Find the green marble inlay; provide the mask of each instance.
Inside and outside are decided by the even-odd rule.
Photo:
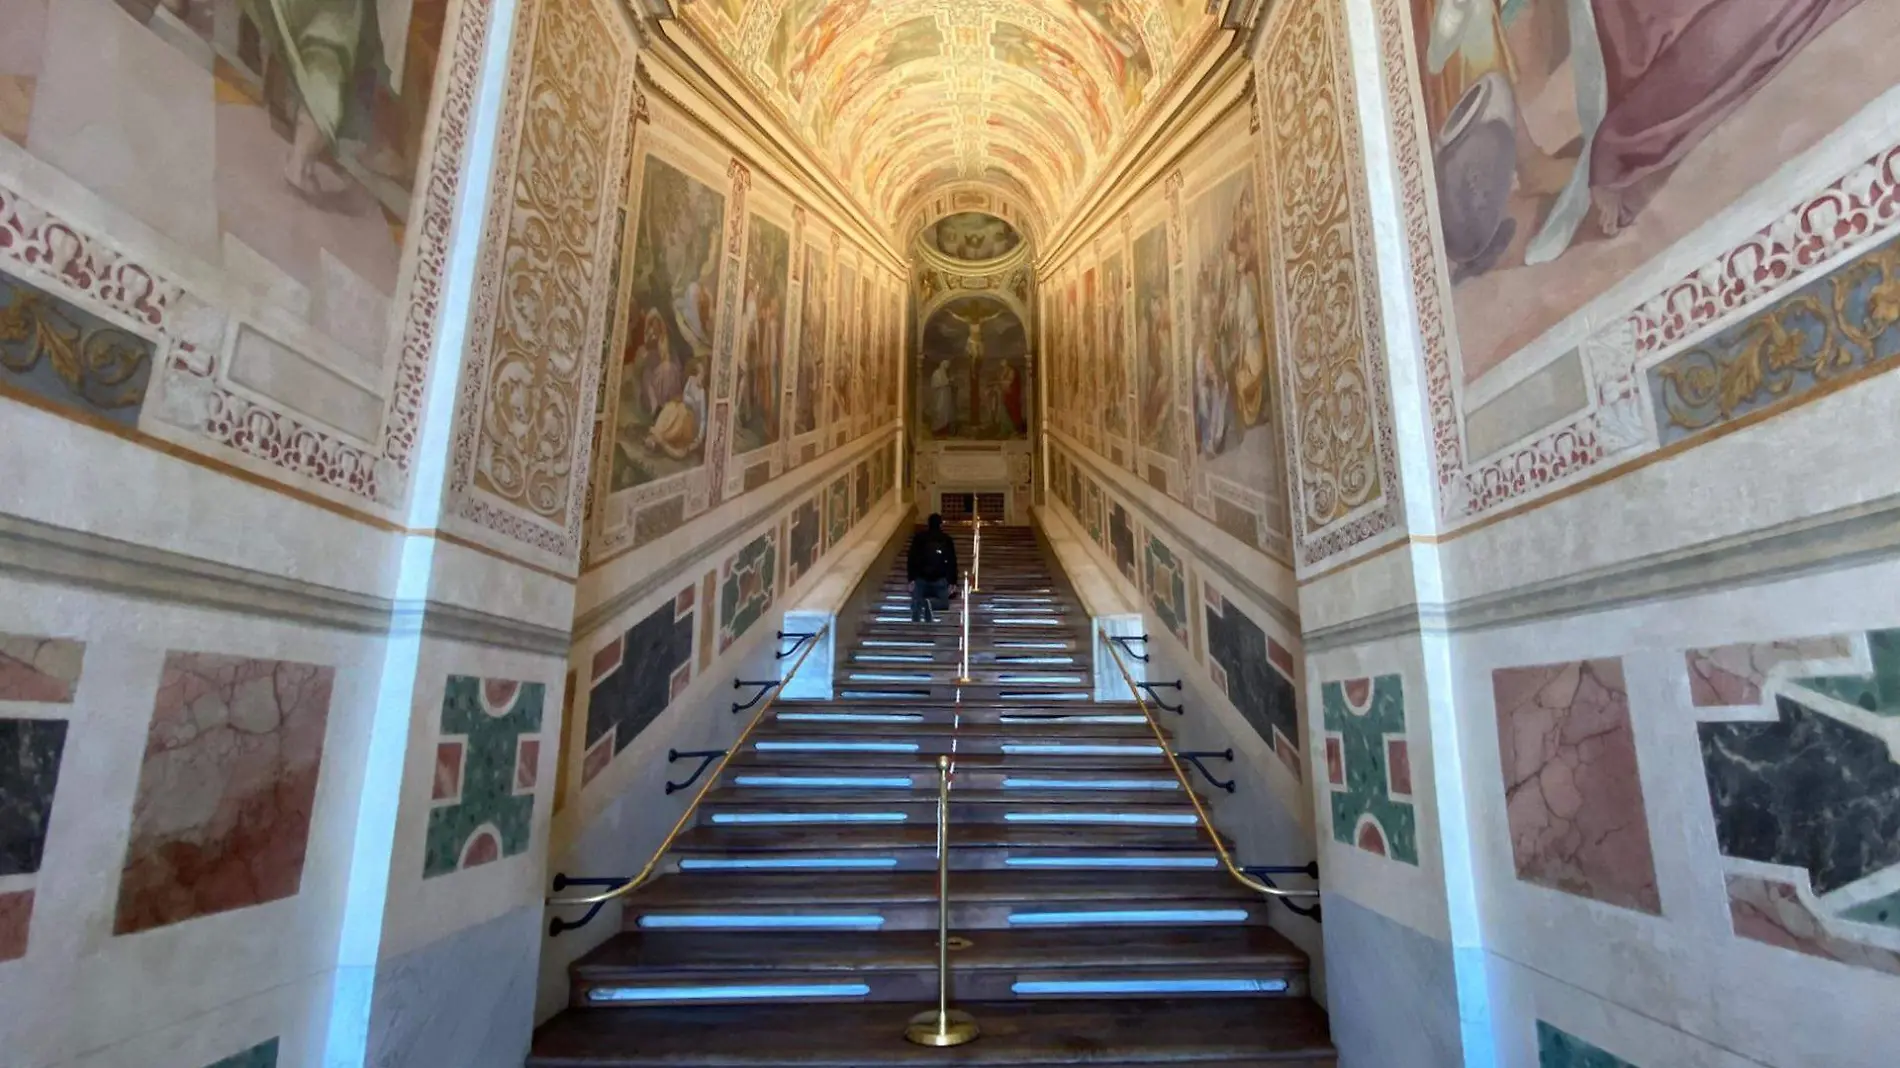
[[[1900,629],[1870,631],[1868,637],[1873,669],[1872,674],[1830,676],[1799,679],[1798,684],[1814,691],[1860,707],[1875,714],[1890,717],[1900,717]]]
[[[521,736],[540,733],[546,685],[539,683],[517,683],[507,708],[492,715],[483,695],[484,680],[472,676],[450,675],[447,684],[441,721],[442,741],[461,740],[465,747],[460,800],[431,810],[426,835],[424,879],[457,871],[466,846],[477,833],[489,829],[499,840],[499,858],[525,853],[530,843],[534,792],[516,793],[517,751]],[[489,682],[499,692],[510,683]]]
[[[728,562],[720,594],[721,646],[722,651],[745,634],[770,608],[773,602],[776,565],[776,531],[769,531],[746,545]]]
[[[1900,890],[1890,894],[1843,910],[1839,915],[1850,921],[1890,927],[1900,929]]]
[[[279,1038],[273,1038],[268,1041],[208,1065],[207,1068],[275,1068],[278,1062]]]
[[[1188,639],[1188,614],[1184,564],[1161,542],[1150,535],[1147,547],[1146,558],[1150,603],[1157,615],[1175,636],[1185,644]]]
[[[1343,844],[1357,844],[1357,829],[1363,817],[1371,817],[1382,829],[1390,858],[1417,866],[1416,817],[1414,805],[1392,799],[1388,791],[1387,741],[1391,736],[1403,740],[1406,732],[1401,678],[1394,674],[1373,679],[1369,710],[1357,714],[1348,702],[1343,682],[1327,682],[1321,687],[1325,730],[1340,734],[1346,787],[1330,792],[1334,837]]]
[[[1539,1020],[1537,1025],[1539,1068],[1639,1068],[1632,1063],[1617,1057],[1577,1037]]]

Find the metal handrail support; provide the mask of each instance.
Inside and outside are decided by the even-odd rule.
[[[761,723],[776,699],[775,695],[766,700],[713,768],[703,784],[650,858],[637,874],[602,893],[575,898],[547,897],[543,902],[550,907],[598,906],[631,893],[650,880],[656,873],[667,851],[696,815],[699,807],[734,756],[743,750],[745,742]],[[555,935],[584,923],[600,910],[594,907],[582,921],[570,924],[556,918],[549,923],[550,934]],[[817,643],[808,646],[786,675],[789,681],[803,666]],[[819,630],[820,637],[830,629],[827,625]]]
[[[1234,779],[1221,781],[1202,763],[1203,759],[1214,758],[1222,759],[1232,762],[1234,758],[1232,747],[1222,751],[1199,751],[1183,752],[1177,751],[1176,755],[1182,759],[1187,761],[1203,775],[1210,784],[1231,794],[1236,792],[1237,786]]]
[[[1157,706],[1164,710],[1180,715],[1185,715],[1185,704],[1171,705],[1164,700],[1155,691],[1161,688],[1171,688],[1178,692],[1182,691],[1183,685],[1181,680],[1156,682],[1145,681],[1132,684],[1131,689],[1146,690]]]
[[[1148,663],[1151,659],[1151,655],[1143,653],[1137,653],[1128,646],[1130,642],[1141,642],[1145,644],[1149,641],[1149,635],[1127,635],[1109,636],[1107,640],[1119,646],[1128,657],[1140,663]]]
[[[789,632],[777,631],[776,636],[777,641],[794,640],[794,644],[788,649],[775,652],[775,660],[784,660],[796,654],[806,643],[818,638],[818,632]]]
[[[784,683],[785,679],[765,680],[742,680],[734,678],[733,689],[737,690],[748,686],[760,688],[744,703],[734,702],[731,710],[734,715],[750,709],[770,692]]]
[[[684,759],[699,758],[700,764],[686,781],[677,784],[669,781],[665,784],[665,793],[669,795],[689,787],[701,777],[713,760],[726,755],[727,750],[709,750],[681,752],[676,750],[668,749],[668,764]]]
[[[1320,890],[1305,891],[1281,889],[1244,872],[1235,862],[1178,760],[1171,745],[1137,686],[1131,673],[1114,646],[1109,644],[1109,651],[1129,687],[1135,694],[1136,703],[1157,741],[1171,769],[1187,795],[1202,828],[1212,842],[1222,867],[1238,882],[1260,893],[1282,899],[1319,897]]]
[[[938,766],[940,774],[936,838],[939,885],[938,961],[938,996],[936,1008],[919,1013],[911,1018],[904,1033],[907,1040],[915,1044],[934,1047],[948,1047],[962,1045],[979,1037],[981,1032],[976,1020],[969,1013],[949,1008],[949,949],[948,920],[950,911],[949,896],[949,797],[951,785],[951,761],[949,755],[939,755]]]

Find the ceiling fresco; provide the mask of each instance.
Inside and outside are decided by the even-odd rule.
[[[1200,0],[695,0],[681,6],[682,18],[731,62],[850,187],[893,228],[916,200],[947,183],[986,183],[1029,201],[1032,213],[1045,224],[1061,217],[1075,191],[1087,185],[1182,61],[1218,25]]]

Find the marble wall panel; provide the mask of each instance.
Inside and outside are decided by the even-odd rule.
[[[0,701],[47,703],[68,703],[72,700],[83,665],[84,643],[68,639],[0,634]]]
[[[438,785],[444,782],[446,765],[459,765],[453,794],[439,789],[432,794],[423,860],[423,878],[433,878],[527,852],[530,843],[546,687],[544,683],[450,675],[442,704],[436,763]]]
[[[1204,585],[1203,598],[1209,670],[1217,686],[1294,775],[1302,776],[1300,755],[1303,751],[1296,690],[1291,674],[1292,656],[1239,608],[1210,585]]]
[[[273,1038],[211,1064],[206,1068],[276,1068],[278,1063],[280,1039]]]
[[[1900,770],[1887,741],[1867,724],[1818,702],[1805,703],[1792,694],[1775,698],[1776,720],[1704,723],[1697,725],[1720,847],[1724,855],[1805,869],[1816,894],[1827,894],[1900,865]]]
[[[776,597],[777,555],[777,530],[770,530],[748,543],[722,564],[719,609],[719,649],[723,653],[769,611]]]
[[[1621,661],[1605,659],[1499,670],[1493,673],[1503,780],[1518,878],[1628,908],[1659,914],[1661,905]]]
[[[114,933],[124,935],[298,894],[326,735],[335,669],[320,665],[173,650],[165,656],[143,758],[117,902]]]
[[[1110,499],[1106,536],[1108,549],[1121,573],[1130,583],[1138,583],[1135,532],[1127,510],[1119,501]]]
[[[1326,731],[1327,787],[1335,840],[1415,866],[1419,863],[1416,810],[1412,799],[1404,687],[1400,675],[1384,676],[1324,682],[1321,687],[1323,722]]]
[[[1191,618],[1188,600],[1189,579],[1187,562],[1156,537],[1148,535],[1143,562],[1145,570],[1143,585],[1147,591],[1149,607],[1183,646],[1188,644]]]
[[[676,698],[691,681],[695,617],[696,587],[689,584],[618,638],[595,653],[586,727],[583,785],[594,777]]]
[[[798,505],[791,514],[787,546],[786,583],[788,588],[796,584],[817,562],[823,546],[823,534],[820,515],[820,498],[814,497]]]
[[[1536,1023],[1538,1068],[1635,1068],[1639,1067],[1539,1019]]]

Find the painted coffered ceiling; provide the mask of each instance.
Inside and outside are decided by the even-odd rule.
[[[893,232],[912,205],[939,187],[981,185],[1028,205],[1044,225],[1059,218],[1101,169],[1186,59],[1219,26],[1204,0],[692,0],[678,8],[685,22],[732,65]]]

